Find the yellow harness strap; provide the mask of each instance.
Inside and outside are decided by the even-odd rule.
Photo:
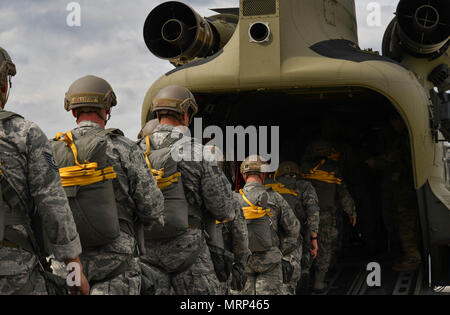
[[[341,185],[343,180],[339,178],[335,177],[335,172],[328,172],[320,170],[319,171],[319,167],[323,166],[325,164],[325,160],[323,160],[311,170],[310,169],[309,173],[302,174],[302,178],[307,179],[320,181],[335,184]]]
[[[178,179],[181,175],[180,171],[168,177],[164,178],[165,173],[163,168],[159,170],[157,170],[153,169],[149,159],[150,151],[150,144],[149,135],[145,138],[147,150],[144,154],[147,164],[151,171],[157,183],[159,189],[163,189],[168,187],[174,183],[178,182]]]
[[[335,161],[338,161],[342,159],[342,154],[338,152],[333,148],[331,153],[328,158]]]
[[[290,194],[296,197],[298,197],[298,193],[295,191],[291,189],[285,187],[285,185],[278,182],[271,184],[266,184],[265,187],[271,188],[275,191],[281,194]]]
[[[0,168],[0,176],[2,173],[2,169]],[[0,166],[1,168],[2,163],[0,161]]]
[[[239,191],[243,198],[249,206],[250,207],[244,207],[242,208],[246,219],[249,220],[261,218],[267,215],[269,216],[273,216],[273,215],[270,211],[272,210],[270,209],[264,209],[261,207],[256,206],[249,201],[241,189],[240,191]]]
[[[80,164],[78,161],[78,152],[73,140],[73,136],[70,131],[66,133],[58,133],[55,139],[59,141],[65,142],[71,149],[73,153],[76,166],[61,168],[59,170],[63,187],[78,186],[85,186],[99,182],[107,180],[116,178],[116,174],[114,171],[113,167],[108,167],[103,169],[97,170],[98,166],[98,162],[90,163],[86,160],[86,164]]]

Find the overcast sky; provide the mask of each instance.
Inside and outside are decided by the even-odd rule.
[[[129,138],[135,139],[140,127],[140,117],[142,101],[147,90],[158,77],[173,68],[169,63],[153,56],[146,48],[142,34],[143,23],[151,9],[164,1],[150,0],[77,0],[81,7],[81,27],[69,27],[66,22],[68,0],[0,0],[0,45],[8,50],[17,67],[18,73],[13,80],[13,87],[7,109],[21,113],[29,120],[37,122],[50,138],[58,132],[68,130],[74,127],[74,120],[63,108],[64,95],[70,85],[75,79],[88,74],[100,76],[109,81],[117,95],[119,104],[113,111],[112,118],[108,126],[121,128]],[[368,4],[376,1],[356,0],[360,43],[361,48],[370,48],[380,50],[384,31],[393,16],[398,0],[377,0],[382,9],[381,26],[372,28],[367,24]],[[214,14],[207,8],[234,7],[239,6],[239,0],[189,0],[184,2],[195,8],[205,17]]]

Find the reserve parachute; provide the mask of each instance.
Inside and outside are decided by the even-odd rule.
[[[272,236],[272,231],[270,217],[273,216],[270,209],[261,206],[266,202],[262,201],[268,197],[266,193],[261,195],[261,199],[253,202],[249,200],[242,190],[239,191],[242,197],[241,205],[244,213],[247,223],[249,242],[249,248],[251,252],[261,252],[266,251],[273,247]]]
[[[120,233],[119,215],[114,193],[112,179],[116,177],[112,166],[107,166],[106,150],[107,146],[106,136],[123,133],[116,129],[100,130],[96,129],[87,133],[78,139],[74,138],[71,132],[58,134],[51,144],[53,149],[55,159],[59,169],[64,189],[67,195],[83,248],[96,247],[108,244],[115,240]],[[132,221],[123,216],[125,221]]]
[[[181,174],[178,170],[177,162],[172,157],[171,145],[180,139],[169,138],[158,148],[152,144],[149,135],[145,139],[147,150],[144,155],[148,165],[156,181],[164,196],[165,201],[164,208],[164,219],[165,223],[163,227],[159,226],[151,226],[151,229],[146,228],[144,232],[146,240],[172,238],[180,235],[188,229],[188,220],[189,208],[188,203],[185,197]]]

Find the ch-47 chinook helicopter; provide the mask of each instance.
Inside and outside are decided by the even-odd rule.
[[[344,286],[347,293],[367,293],[372,290],[390,294],[418,293],[422,283],[431,286],[450,285],[450,162],[450,152],[445,141],[450,141],[450,104],[448,94],[450,87],[449,68],[450,0],[403,0],[399,2],[396,16],[385,31],[382,55],[370,50],[361,50],[358,45],[355,5],[354,0],[240,0],[240,8],[216,9],[217,15],[203,18],[186,4],[175,1],[162,3],[150,12],[144,26],[144,38],[149,50],[158,57],[169,61],[176,67],[158,79],[148,90],[142,109],[142,125],[150,120],[152,99],[161,88],[174,84],[184,86],[193,91],[199,104],[199,116],[209,124],[223,126],[280,125],[281,159],[298,160],[309,140],[331,125],[340,128],[332,131],[346,147],[359,146],[364,141],[369,144],[365,149],[370,154],[378,153],[375,143],[381,127],[387,124],[392,112],[400,114],[409,131],[413,174],[419,204],[423,253],[422,269],[416,273],[395,275],[389,283],[389,272],[383,269],[382,288],[372,289],[365,284],[366,266],[355,274],[354,264],[334,279],[336,286]],[[371,213],[381,202],[381,190],[374,187],[375,177],[353,182],[355,188],[365,187],[374,205],[365,209],[370,225],[376,225],[379,220]],[[386,232],[382,228],[368,233],[370,238],[382,240]],[[360,170],[364,160],[350,160],[350,170]]]

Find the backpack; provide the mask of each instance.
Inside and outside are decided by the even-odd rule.
[[[160,239],[177,237],[185,232],[189,226],[188,218],[189,214],[189,205],[186,199],[182,181],[181,174],[178,170],[177,162],[173,159],[171,145],[180,139],[168,138],[158,149],[152,144],[149,135],[145,138],[147,150],[144,154],[147,163],[164,197],[164,226],[153,225],[149,228],[145,227],[144,236],[146,240]]]
[[[112,179],[116,177],[113,167],[108,167],[106,154],[107,144],[106,136],[115,135],[123,135],[119,129],[98,130],[94,129],[78,139],[74,139],[71,132],[58,134],[52,142],[54,157],[59,168],[62,183],[70,205],[83,248],[99,247],[113,242],[120,234],[119,214],[115,199]]]
[[[268,196],[267,193],[261,194],[258,198],[258,202],[252,203],[247,197],[241,189],[240,193],[243,199],[243,203],[249,205],[242,207],[247,224],[249,243],[249,248],[252,253],[257,252],[263,252],[268,250],[273,247],[272,234],[272,230],[270,216],[273,216],[270,209],[266,208]],[[257,206],[253,203],[256,203],[260,206]]]
[[[3,194],[7,191],[12,200],[14,196],[14,200],[14,201],[18,201],[18,198],[15,198],[17,196],[11,191],[10,193],[8,188],[10,188],[9,184],[6,179],[1,169],[2,166],[0,161],[0,249],[3,245],[3,241],[5,237],[5,230],[7,225],[10,225],[10,221],[12,220],[11,214],[7,213],[8,212],[8,208],[5,201]],[[22,117],[15,113],[7,111],[0,110],[0,121],[5,121],[11,118],[16,117]],[[0,147],[0,152],[4,152],[3,151]],[[27,223],[25,220],[21,223]]]

